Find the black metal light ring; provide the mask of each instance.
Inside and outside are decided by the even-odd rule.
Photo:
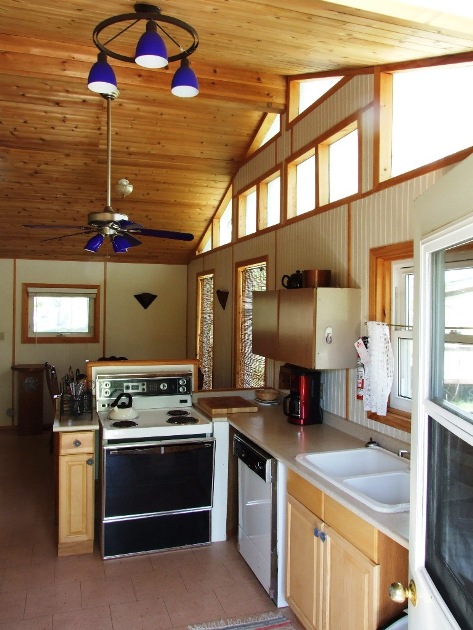
[[[174,17],[163,15],[158,11],[156,12],[147,11],[119,15],[108,18],[96,25],[93,31],[93,39],[95,46],[109,57],[129,63],[134,63],[134,57],[129,57],[113,51],[100,42],[98,38],[101,32],[108,27],[114,24],[128,21],[151,20],[158,22],[163,22],[177,26],[191,35],[194,41],[188,48],[177,54],[168,57],[168,62],[174,62],[185,58],[189,56],[197,49],[199,42],[197,31],[191,26],[185,22]]]

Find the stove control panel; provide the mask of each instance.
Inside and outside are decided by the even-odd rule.
[[[175,375],[167,374],[165,375],[152,375],[122,376],[116,375],[106,376],[102,375],[97,377],[96,386],[96,398],[97,402],[106,402],[114,400],[121,393],[128,393],[135,397],[190,395],[192,392],[192,378],[190,374],[183,374]]]

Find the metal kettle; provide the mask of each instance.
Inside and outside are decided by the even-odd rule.
[[[303,288],[303,275],[301,271],[297,270],[296,272],[290,275],[283,275],[281,281],[284,288],[290,289]]]
[[[132,398],[131,394],[121,392],[117,397],[111,404],[111,410],[109,414],[109,418],[113,420],[131,420],[135,419],[138,415],[136,411],[132,405]]]

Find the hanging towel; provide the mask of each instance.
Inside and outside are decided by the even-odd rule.
[[[365,366],[365,388],[363,393],[364,407],[365,411],[372,411],[381,416],[385,416],[387,412],[387,404],[393,381],[393,356],[389,333],[389,329],[387,324],[381,322],[369,321],[367,325],[369,341],[368,349],[369,355],[369,361]]]

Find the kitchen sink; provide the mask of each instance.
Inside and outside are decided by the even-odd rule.
[[[314,472],[325,478],[349,494],[375,510],[385,512],[394,512],[407,511],[409,507],[410,472],[409,467],[409,461],[378,447],[363,448],[329,452],[298,454],[295,459]]]

